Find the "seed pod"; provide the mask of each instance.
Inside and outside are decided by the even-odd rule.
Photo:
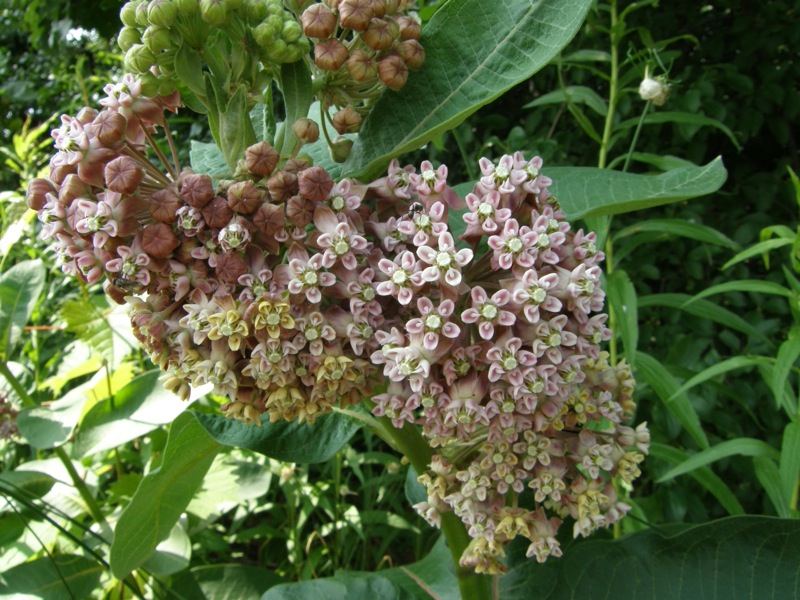
[[[403,88],[408,78],[408,68],[401,58],[395,55],[390,55],[379,61],[378,66],[379,76],[381,80],[387,87],[396,91]]]
[[[314,4],[305,10],[301,17],[301,22],[303,26],[303,32],[306,36],[317,39],[324,39],[329,37],[336,31],[337,21],[336,15],[324,4]]]
[[[266,142],[261,142],[247,148],[246,153],[246,165],[248,170],[255,175],[264,176],[269,176],[273,172],[279,161],[280,155],[271,145]]]
[[[180,244],[171,226],[164,223],[153,223],[145,227],[142,232],[142,249],[149,255],[155,258],[167,258]]]
[[[349,52],[342,42],[335,38],[320,42],[315,45],[314,51],[315,59],[315,63],[320,69],[330,71],[337,71],[342,67],[349,56]]]

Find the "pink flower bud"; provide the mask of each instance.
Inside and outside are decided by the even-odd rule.
[[[180,195],[187,204],[196,208],[201,209],[209,203],[214,196],[214,190],[212,180],[208,175],[202,174],[196,174],[189,171],[184,171],[179,178],[180,188]]]
[[[220,229],[226,225],[231,219],[233,212],[229,207],[227,199],[222,197],[216,197],[202,209],[202,214],[205,221],[209,227],[216,229]]]
[[[335,32],[337,24],[336,16],[328,7],[323,4],[313,4],[304,11],[301,17],[301,21],[303,28],[303,33],[310,38],[322,39],[327,38]]]
[[[127,118],[120,113],[112,110],[104,110],[96,116],[92,123],[93,133],[102,146],[110,148],[114,148],[125,139],[125,135],[127,130]]]
[[[162,223],[166,223],[170,224],[175,222],[178,209],[185,204],[173,188],[169,187],[155,192],[151,196],[149,200],[150,208],[150,213],[153,219]]]
[[[314,207],[314,203],[306,197],[299,195],[295,195],[287,201],[286,210],[286,218],[299,228],[304,228],[311,222],[313,215]]]
[[[361,39],[374,51],[386,50],[392,47],[395,41],[399,36],[399,27],[393,22],[378,18],[374,18],[370,20],[367,29],[360,34]]]
[[[47,202],[45,195],[49,193],[53,194],[57,193],[57,189],[49,179],[41,178],[37,178],[30,181],[27,188],[26,197],[29,208],[36,211],[42,210]]]
[[[222,281],[229,284],[234,284],[238,282],[239,277],[247,273],[247,266],[243,258],[236,253],[225,253],[218,257],[216,263],[215,270],[218,278]]]
[[[372,0],[341,0],[338,5],[340,24],[344,27],[358,32],[363,31],[368,27],[370,21],[374,16],[374,12],[372,8]]]
[[[278,164],[280,157],[279,153],[267,142],[261,142],[247,148],[246,153],[246,165],[248,170],[255,175],[264,176],[270,176]]]
[[[408,39],[397,45],[396,50],[397,53],[411,70],[418,70],[423,66],[425,59],[425,51],[421,44],[415,39]]]
[[[406,15],[403,15],[395,17],[395,21],[398,25],[401,39],[406,40],[413,39],[418,40],[421,36],[421,28],[418,22]]]
[[[355,81],[360,82],[375,78],[378,72],[374,57],[369,53],[363,49],[356,49],[351,54],[346,63],[346,67],[351,76]]]
[[[267,187],[270,193],[271,198],[276,202],[283,202],[289,198],[298,191],[297,182],[297,178],[294,174],[283,171],[279,171],[271,176],[267,182]]]
[[[323,167],[319,166],[315,166],[304,170],[299,173],[298,180],[300,194],[307,198],[318,202],[322,202],[327,199],[333,187],[334,183],[331,177]]]
[[[347,106],[335,114],[332,121],[334,127],[339,134],[352,133],[358,132],[362,123],[362,118],[352,106]]]
[[[155,223],[146,226],[142,232],[142,248],[146,253],[155,258],[167,258],[180,244],[171,226],[164,223]]]
[[[127,195],[131,195],[137,190],[144,176],[144,171],[139,165],[136,160],[128,156],[121,156],[108,163],[105,168],[104,173],[104,177],[107,189],[116,192]]]
[[[332,38],[316,44],[314,49],[315,63],[320,69],[330,71],[336,71],[344,65],[349,56],[349,52],[342,42],[335,38]]]
[[[261,194],[251,181],[243,181],[235,183],[229,187],[227,193],[228,205],[232,210],[241,214],[249,214],[255,211],[262,202]]]
[[[319,127],[313,120],[305,118],[297,120],[293,125],[292,129],[297,138],[304,143],[315,143],[319,138]]]

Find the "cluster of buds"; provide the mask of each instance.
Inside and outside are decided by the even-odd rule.
[[[320,95],[325,114],[331,105],[339,109],[331,122],[339,134],[358,132],[363,117],[369,110],[371,104],[384,87],[397,91],[405,86],[410,71],[421,68],[425,59],[425,53],[419,41],[421,30],[419,22],[407,11],[414,3],[407,0],[327,0],[309,5],[301,16],[304,35],[314,40],[315,79],[321,83]]]
[[[416,508],[435,525],[443,512],[452,511],[466,524],[473,539],[461,563],[488,574],[503,571],[503,546],[519,535],[530,540],[529,555],[541,560],[561,553],[555,536],[562,519],[573,517],[577,536],[616,522],[629,508],[618,500],[614,483],[634,480],[649,441],[646,427],[631,429],[633,381],[627,364],[612,365],[599,344],[608,339],[595,234],[572,230],[548,189],[551,181],[541,173],[542,159],[516,155],[479,161],[483,176],[463,200],[446,184],[447,168],[423,162],[419,170],[393,162],[387,176],[367,184],[347,179],[335,182],[325,169],[298,158],[283,159],[266,141],[250,147],[235,178],[214,184],[209,177],[169,163],[151,138],[175,98],[146,98],[137,93],[137,82],[128,78],[123,88],[110,88],[101,113],[86,109],[76,118],[62,117],[49,178],[32,181],[28,204],[39,212],[45,236],[55,239],[64,269],[93,283],[105,278],[109,295],[130,305],[134,332],[165,375],[166,387],[187,398],[191,387],[209,383],[229,401],[222,407],[226,415],[257,424],[261,419],[312,422],[320,415],[371,398],[374,415],[388,418],[396,427],[419,426],[435,452],[430,469],[420,475],[429,499]],[[162,167],[148,161],[141,140],[149,140]]]
[[[284,8],[281,0],[131,0],[122,7],[121,16],[124,26],[118,36],[118,42],[125,55],[126,72],[143,75],[146,90],[167,94],[174,90],[181,74],[187,72],[186,64],[195,59],[207,63],[216,76],[231,77],[231,83],[240,86],[243,82],[260,94],[268,82],[274,65],[295,62],[309,54],[311,46],[295,16]],[[227,53],[232,53],[229,61],[224,59]],[[228,67],[221,66],[220,61],[229,63]]]

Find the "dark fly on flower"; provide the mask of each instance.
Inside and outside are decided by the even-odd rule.
[[[413,217],[423,211],[424,207],[420,202],[413,202],[410,206],[408,211],[404,216],[404,218],[414,219]]]
[[[141,284],[137,281],[128,279],[121,277],[117,277],[112,280],[112,285],[123,290],[127,292],[135,292],[139,290]]]

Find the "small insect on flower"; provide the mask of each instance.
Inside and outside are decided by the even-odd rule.
[[[121,277],[117,277],[112,280],[112,285],[127,292],[133,292],[138,291],[141,287],[141,283],[137,281]]]
[[[408,212],[404,216],[404,218],[413,219],[413,217],[423,211],[423,205],[419,202],[413,202],[410,206]]]

